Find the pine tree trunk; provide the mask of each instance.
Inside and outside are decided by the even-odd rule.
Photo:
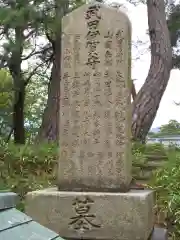
[[[52,44],[53,50],[54,59],[53,64],[48,90],[48,98],[47,105],[44,111],[42,122],[38,135],[37,140],[38,142],[45,141],[57,141],[58,143],[59,137],[59,125],[60,103],[60,90],[61,68],[61,22],[62,18],[66,13],[68,9],[69,5],[69,1],[68,0],[64,0],[60,1],[59,0],[55,0],[55,5],[56,15],[55,19],[57,23],[58,22],[55,34],[55,40],[51,39],[49,39]]]
[[[42,122],[38,135],[38,141],[58,141],[59,133],[59,113],[60,93],[60,46],[56,48],[56,54],[52,69],[51,74],[50,80],[48,88],[48,99],[46,107],[43,115]],[[59,41],[58,45],[59,43],[60,45],[60,39],[57,39],[57,43]]]
[[[25,92],[25,86],[23,86],[19,92],[17,94],[17,101],[15,103],[13,107],[13,125],[14,139],[14,143],[17,144],[25,144],[25,136],[24,119],[24,110]]]
[[[13,49],[12,50],[11,57],[8,63],[8,65],[11,75],[13,79],[15,92],[15,98],[13,108],[13,123],[14,143],[17,144],[25,144],[25,138],[24,117],[24,112],[25,92],[25,82],[23,78],[21,67],[22,61],[22,56],[24,40],[24,36],[23,34],[24,28],[21,26],[17,26],[15,29],[15,44]]]
[[[144,142],[149,131],[151,127],[157,112],[162,97],[167,86],[168,81],[170,76],[170,72],[172,67],[172,51],[170,41],[169,33],[166,20],[165,11],[164,0],[147,0],[149,33],[151,44],[151,62],[149,72],[146,80],[144,84],[138,93],[133,104],[132,132],[133,140]]]

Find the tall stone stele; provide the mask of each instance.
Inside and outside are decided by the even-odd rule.
[[[61,83],[60,122],[60,156],[58,174],[58,188],[48,189],[28,193],[26,201],[26,212],[40,223],[59,233],[63,238],[82,239],[98,239],[137,240],[147,240],[153,229],[153,192],[149,190],[130,190],[132,164],[131,159],[131,143],[130,139],[131,119],[131,99],[130,95],[131,63],[131,25],[127,16],[119,10],[97,3],[92,3],[80,7],[63,18],[62,29]]]

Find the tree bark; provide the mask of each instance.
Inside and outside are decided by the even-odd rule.
[[[57,141],[59,136],[59,110],[60,104],[59,106],[60,100],[60,59],[61,53],[59,44],[61,43],[60,38],[56,38],[58,44],[57,45],[55,52],[55,58],[53,62],[52,70],[51,71],[51,75],[48,88],[48,98],[46,107],[43,114],[42,123],[40,129],[39,128],[38,138],[37,138],[39,142],[44,141]]]
[[[25,86],[23,86],[17,94],[17,100],[14,105],[13,108],[13,117],[14,139],[14,143],[17,144],[25,144],[25,136],[24,119],[24,110],[25,92]]]
[[[13,108],[13,123],[14,143],[17,144],[25,144],[25,139],[24,118],[24,111],[25,91],[25,86],[21,68],[22,58],[21,60],[23,49],[24,38],[23,31],[24,31],[23,27],[16,26],[15,31],[15,41],[14,48],[12,49],[10,61],[9,59],[8,63],[8,67],[10,71],[11,75],[13,79],[15,92],[15,96]]]
[[[132,136],[133,140],[144,142],[149,131],[151,127],[157,112],[162,97],[167,86],[168,81],[170,76],[170,72],[172,68],[172,50],[171,46],[169,33],[166,20],[165,11],[164,0],[147,0],[148,18],[149,32],[151,44],[151,62],[149,71],[148,75],[144,84],[138,93],[133,103],[132,132]]]
[[[50,80],[48,88],[48,99],[46,107],[44,111],[42,122],[38,135],[37,140],[38,142],[45,141],[58,141],[59,137],[59,125],[60,103],[60,91],[61,69],[61,22],[62,18],[65,14],[66,13],[69,6],[69,2],[68,0],[64,0],[60,2],[59,0],[55,0],[56,11],[56,15],[55,20],[59,23],[57,26],[55,34],[55,39],[49,39],[52,45],[53,51],[53,55],[54,57]]]
[[[136,92],[135,85],[132,79],[132,86],[131,93],[133,101],[135,100],[137,93]]]

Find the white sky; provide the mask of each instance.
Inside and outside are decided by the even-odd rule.
[[[135,7],[131,4],[127,4],[127,1],[123,0],[116,0],[119,4],[124,4],[127,9],[127,13],[131,21],[132,25],[132,39],[135,43],[137,40],[141,40],[143,42],[147,42],[147,44],[142,46],[137,50],[133,46],[132,52],[133,58],[137,57],[137,56],[141,55],[141,59],[132,62],[133,67],[132,68],[132,79],[136,79],[135,84],[137,91],[138,91],[144,82],[148,73],[149,68],[150,64],[150,53],[146,50],[149,45],[149,38],[146,33],[148,28],[147,10],[146,5],[141,4]],[[179,107],[174,104],[174,102],[180,102],[180,70],[172,70],[168,85],[165,92],[163,97],[158,111],[152,127],[158,127],[162,125],[168,123],[169,120],[174,119],[180,122],[180,105]],[[110,3],[115,1],[107,0]],[[143,53],[143,55],[140,54]]]

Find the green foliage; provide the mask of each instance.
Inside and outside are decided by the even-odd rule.
[[[167,213],[167,219],[159,219],[165,221],[157,223],[167,225],[170,232],[170,234],[173,238],[172,239],[176,240],[180,239],[180,191],[180,149],[174,146],[169,146],[171,147],[165,149],[162,144],[153,144],[143,145],[139,143],[133,143],[133,159],[134,163],[146,164],[148,163],[147,155],[163,156],[162,155],[166,156],[168,160],[164,164],[164,166],[160,168],[155,171],[151,180],[148,186],[156,191],[156,195],[157,215],[163,213]],[[134,167],[133,170],[137,170]]]
[[[25,121],[26,137],[28,142],[32,142],[32,141],[37,134],[40,126],[41,122],[42,115],[47,102],[47,96],[48,84],[46,76],[40,77],[42,76],[34,76],[31,81],[28,85],[26,90],[25,103],[25,107],[24,111],[25,115]],[[0,70],[0,136],[6,140],[12,126],[12,116],[14,96],[13,85],[12,77],[7,70]]]
[[[162,144],[160,143],[155,143],[153,144],[147,144],[145,149],[145,153],[148,155],[157,155],[157,156],[161,155],[161,156],[166,154],[166,150]]]
[[[133,149],[132,147],[133,155],[135,151],[138,151],[145,155],[162,155],[162,154],[164,155],[166,151],[163,145],[159,143],[151,144],[144,144],[136,142],[134,143],[133,144]]]
[[[147,162],[147,158],[143,153],[138,150],[137,150],[135,151],[134,152],[132,162],[134,163],[138,163],[143,165],[144,164]]]
[[[171,120],[167,123],[169,124],[165,124],[160,127],[160,131],[157,133],[153,133],[151,132],[147,135],[150,137],[159,138],[157,137],[165,136],[180,135],[180,123],[178,121],[174,120]]]
[[[168,22],[168,26],[170,33],[171,39],[171,43],[173,47],[176,46],[178,40],[180,36],[179,29],[180,31],[180,4],[174,5],[176,4],[172,4],[169,10],[169,14],[167,24]]]
[[[178,121],[174,120],[170,120],[168,124],[162,125],[160,128],[160,134],[165,135],[175,135],[180,134],[180,123]]]
[[[179,49],[180,31],[180,3],[176,4],[174,3],[178,1],[170,1],[170,4],[168,13],[168,17],[167,22],[170,35],[171,44],[173,48],[173,68],[177,68],[180,69],[180,58]]]
[[[4,70],[0,70],[0,133],[1,137],[6,137],[7,134],[10,130],[12,123],[12,108],[14,97],[13,84],[11,76],[7,70],[3,69]]]
[[[55,172],[57,161],[57,146],[55,145],[45,144],[37,146],[35,145],[24,145],[26,146],[19,145],[15,145],[11,143],[0,147],[0,189],[9,189],[14,192],[18,193],[21,199],[20,209],[23,210],[23,205],[24,197],[27,192],[38,189],[41,189],[55,184],[56,176]]]
[[[45,107],[47,102],[47,98],[48,84],[46,80],[42,77],[33,77],[32,81],[28,84],[26,92],[25,107],[25,111],[24,109],[25,114],[25,118],[26,136],[27,142],[32,142],[36,136],[38,132],[40,126],[43,113]]]
[[[13,98],[13,87],[12,78],[8,71],[4,69],[1,69],[0,72],[0,109],[4,108],[8,108],[8,107],[12,106]]]
[[[147,134],[149,135],[147,136],[152,138],[156,136],[156,133],[152,132],[150,132]]]
[[[180,206],[180,163],[179,165],[180,159],[180,153],[175,151],[171,150],[168,155],[169,160],[165,166],[154,174],[154,178],[152,180],[151,185],[156,191],[157,205],[159,206],[160,210],[164,212],[168,212],[167,224],[174,238],[172,239],[179,239],[180,235],[180,210],[179,212]]]
[[[145,144],[140,144],[142,143],[135,142],[134,144],[133,142],[132,151],[133,157],[132,162],[134,163],[138,163],[143,164],[147,162],[147,158],[145,154],[145,148],[146,148]]]
[[[34,1],[24,0],[8,1],[4,1],[0,0],[0,29],[1,27],[0,36],[3,41],[1,46],[0,59],[0,68],[7,67],[12,78],[13,82],[14,97],[13,106],[15,108],[10,110],[14,112],[13,123],[11,123],[11,128],[14,131],[10,131],[14,134],[14,142],[25,144],[24,123],[24,116],[21,112],[20,109],[24,110],[24,98],[27,86],[34,75],[37,75],[39,68],[43,74],[43,68],[45,64],[42,60],[41,62],[39,55],[41,55],[43,47],[43,43],[38,43],[38,37],[42,34],[41,27],[43,20],[41,16],[43,11],[42,6],[43,0]],[[7,99],[8,97],[7,93],[6,95]]]

